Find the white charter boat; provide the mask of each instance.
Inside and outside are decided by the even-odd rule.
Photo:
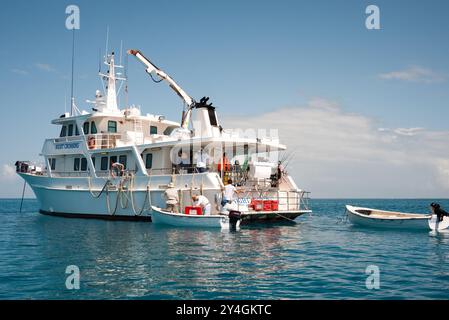
[[[45,163],[40,167],[25,161],[16,161],[16,171],[32,188],[40,205],[40,212],[44,214],[71,217],[135,220],[150,220],[154,207],[165,208],[164,192],[172,183],[178,191],[179,197],[178,213],[183,214],[186,207],[192,205],[191,195],[195,193],[205,195],[212,205],[211,217],[219,217],[221,197],[225,184],[232,178],[239,192],[235,200],[242,215],[242,222],[292,219],[311,211],[308,207],[308,193],[299,189],[290,175],[277,169],[277,161],[269,160],[272,155],[287,149],[274,137],[250,137],[222,128],[218,120],[215,108],[204,98],[198,102],[191,98],[175,81],[136,50],[128,50],[129,54],[139,59],[145,66],[146,70],[156,82],[165,81],[184,101],[184,109],[181,123],[167,120],[161,115],[148,114],[143,115],[139,107],[126,105],[120,110],[116,86],[127,82],[116,69],[122,67],[115,64],[113,53],[104,57],[108,72],[98,74],[106,82],[104,95],[97,89],[91,112],[79,111],[72,100],[72,111],[64,114],[51,122],[59,127],[59,136],[45,140],[41,154]],[[231,155],[229,163],[225,163],[223,152]]]

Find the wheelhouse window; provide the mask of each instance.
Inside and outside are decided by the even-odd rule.
[[[85,158],[81,158],[81,171],[87,171],[87,159]]]
[[[127,156],[125,155],[120,155],[119,158],[119,163],[121,163],[124,167],[125,171],[127,168]]]
[[[91,124],[91,129],[90,127],[91,134],[97,134],[97,130],[96,125],[94,121],[92,121]]]
[[[210,122],[211,125],[214,126],[218,126],[217,118],[216,117],[216,113],[214,109],[210,108],[209,107],[208,111]]]
[[[56,159],[54,158],[50,158],[48,159],[49,163],[49,167],[50,165],[51,170],[55,170],[56,166]]]
[[[75,123],[75,136],[79,136],[79,130],[77,125]]]
[[[146,169],[151,169],[152,167],[153,158],[153,154],[151,153],[149,153],[147,154],[146,155],[145,163]]]
[[[79,171],[80,169],[80,158],[75,158],[74,161],[74,171]]]
[[[73,124],[69,124],[68,127],[68,136],[73,136]]]
[[[115,121],[108,121],[108,132],[111,133],[117,133],[117,122]]]
[[[150,126],[150,134],[156,134],[158,133],[158,129],[157,126]]]
[[[112,165],[117,162],[117,156],[111,156],[110,158],[109,167],[112,168]]]
[[[108,157],[101,157],[101,170],[103,171],[108,170]]]
[[[83,126],[83,130],[84,134],[87,134],[85,135],[89,134],[89,122],[85,122]]]
[[[60,137],[66,137],[67,135],[67,128],[64,124],[64,126],[62,126],[60,134]]]
[[[170,135],[172,131],[173,131],[175,127],[169,127],[171,126],[167,127],[164,131],[163,134],[168,136],[169,135]]]

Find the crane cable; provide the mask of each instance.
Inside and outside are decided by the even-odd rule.
[[[150,73],[149,72],[150,78],[151,78],[153,82],[158,83],[162,82],[164,79],[165,78],[161,78],[158,80],[154,79],[153,75]]]

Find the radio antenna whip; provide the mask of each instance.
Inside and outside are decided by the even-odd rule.
[[[71,109],[70,113],[71,117],[73,115],[74,107],[74,61],[75,43],[75,28],[73,28],[72,31],[72,57],[71,76]]]

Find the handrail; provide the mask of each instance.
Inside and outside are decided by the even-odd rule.
[[[256,190],[243,190],[243,193],[238,193],[235,199],[233,200],[237,200],[237,207],[239,211],[242,204],[239,200],[243,199],[262,200],[278,200],[278,209],[277,211],[301,210],[302,208],[305,210],[309,210],[308,202],[309,198],[308,196],[309,192],[297,190],[265,190],[261,192]],[[286,209],[282,210],[281,207],[282,206],[286,207]],[[282,203],[281,199],[282,200],[286,200],[286,203]],[[284,196],[280,195],[282,194],[287,194]]]
[[[115,148],[117,145],[117,141],[122,139],[122,134],[112,133],[98,133],[100,134],[95,134],[85,135],[84,138],[90,150]]]
[[[79,136],[71,136],[61,137],[50,139],[47,140],[53,140],[54,143],[66,142],[77,141],[81,141],[83,140],[83,136],[81,135],[77,135]]]

